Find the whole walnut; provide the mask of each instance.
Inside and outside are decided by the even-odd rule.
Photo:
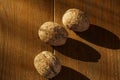
[[[64,28],[58,24],[54,22],[46,22],[42,25],[41,26],[38,32],[40,39],[45,42],[51,45],[56,46],[60,46],[64,44],[65,44],[65,43],[67,39],[68,34],[66,30],[64,29],[66,28]]]
[[[46,78],[52,78],[56,76],[60,71],[61,70],[61,66],[60,62],[55,56],[55,55],[48,51],[44,51],[40,53],[35,57],[34,61],[34,65],[36,69],[40,75]]]
[[[74,31],[81,32],[82,32],[88,29],[90,25],[89,21],[87,17],[84,12],[79,10],[80,9],[70,9],[66,11],[62,18],[62,21],[64,25],[65,26],[70,29]]]

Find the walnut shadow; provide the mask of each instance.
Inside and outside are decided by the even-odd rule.
[[[120,40],[116,35],[109,31],[99,26],[91,24],[89,29],[87,31],[81,32],[76,32],[77,35],[88,41],[92,43],[106,48],[113,49],[120,49]]]
[[[60,73],[55,77],[49,80],[91,80],[82,74],[76,71],[74,71],[74,70],[64,66],[62,66],[62,69]]]
[[[65,55],[74,59],[75,59],[87,62],[98,62],[98,61],[101,57],[101,56],[96,50],[89,46],[83,43],[73,39],[69,38],[68,39],[65,45],[61,46],[54,47],[55,50],[63,54],[64,55]]]

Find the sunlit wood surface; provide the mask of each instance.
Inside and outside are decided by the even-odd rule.
[[[35,69],[33,63],[34,57],[40,52],[46,50],[53,52],[53,50],[58,58],[59,58],[62,65],[62,69],[59,75],[52,79],[50,80],[120,80],[120,1],[118,0],[0,0],[0,80],[48,80],[48,79],[41,77]],[[87,31],[79,33],[66,29],[69,33],[69,37],[65,45],[58,47],[53,47],[46,44],[41,41],[38,36],[38,30],[41,24],[45,22],[46,21],[54,21],[58,23],[63,26],[62,21],[62,17],[65,11],[70,8],[77,8],[85,12],[86,12],[91,24],[89,29]]]

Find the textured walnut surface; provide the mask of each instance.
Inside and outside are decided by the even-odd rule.
[[[44,51],[40,53],[35,57],[34,61],[34,65],[37,70],[41,76],[43,76],[47,78],[52,78],[57,75],[60,71],[61,69],[61,65],[59,61],[51,52],[47,51]]]
[[[53,22],[46,22],[42,25],[41,26],[38,32],[40,39],[45,42],[51,45],[55,46],[59,46],[65,44],[68,34],[66,30],[58,24]]]
[[[63,16],[62,21],[64,25],[72,30],[81,32],[87,30],[89,27],[89,21],[84,12],[79,10],[80,9],[70,9],[68,10],[67,10]]]

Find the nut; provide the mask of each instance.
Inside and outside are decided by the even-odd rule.
[[[82,32],[88,29],[90,24],[88,19],[84,12],[83,12],[78,9],[70,9],[66,11],[62,18],[62,21],[64,25],[65,26],[70,29],[74,31],[81,32]]]
[[[61,69],[61,65],[59,61],[51,52],[47,51],[44,51],[40,53],[35,57],[34,61],[34,65],[39,74],[44,77],[48,78],[52,78],[56,76],[60,71]]]
[[[53,22],[46,22],[42,25],[41,26],[38,32],[40,39],[45,42],[51,45],[56,46],[60,46],[64,44],[65,44],[65,43],[67,39],[68,34],[66,30],[58,24]]]

